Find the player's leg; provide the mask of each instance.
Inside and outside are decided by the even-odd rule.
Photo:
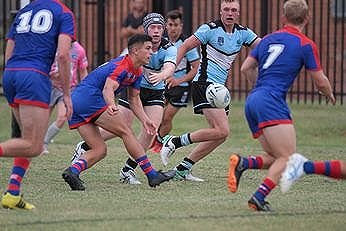
[[[65,170],[62,175],[64,179],[70,186],[72,190],[85,190],[83,183],[79,178],[80,173],[91,167],[100,160],[105,157],[106,153],[106,145],[103,139],[100,134],[98,127],[94,123],[89,123],[78,127],[78,131],[83,139],[89,145],[89,150],[83,153],[81,157]]]
[[[29,158],[25,158],[15,157],[13,163],[13,165],[6,192],[2,198],[2,206],[9,208],[16,208],[33,209],[35,206],[25,201],[20,196],[20,190],[21,184],[26,172],[29,167],[31,159]],[[17,138],[21,137],[21,130],[16,118],[12,112],[12,138]]]
[[[192,151],[188,156],[184,158],[181,162],[176,168],[176,179],[182,179],[194,181],[203,181],[202,179],[192,176],[191,172],[193,165],[213,151],[217,147],[225,141],[228,136],[230,132],[228,122],[228,118],[224,110],[212,109],[204,109],[203,111],[209,125],[209,129],[201,129],[191,133],[190,136],[192,142],[197,142],[199,143]],[[180,139],[180,144],[178,143],[177,147],[182,144],[183,139]],[[206,134],[206,132],[210,134],[209,138]],[[164,160],[162,154],[161,156],[164,163]],[[173,139],[172,142],[175,147],[174,141]]]
[[[266,153],[257,155],[255,156],[252,155],[247,157],[244,157],[237,154],[232,154],[230,157],[229,169],[228,174],[228,187],[230,191],[234,193],[237,191],[241,177],[244,171],[250,169],[268,169],[275,159],[270,155],[266,154],[271,152],[270,148],[266,141],[264,136],[261,136],[257,138],[261,142],[263,149]]]
[[[163,112],[163,107],[160,105],[153,105],[151,106],[144,106],[144,110],[145,112],[151,120],[155,123],[156,127],[160,127],[159,126],[162,120]],[[152,135],[148,134],[144,128],[143,126],[138,137],[138,140],[145,150],[148,150],[150,146],[154,139],[155,135]]]
[[[32,209],[36,206],[24,201],[20,195],[20,186],[23,178],[30,164],[30,159],[26,158],[17,158],[21,156],[33,157],[38,155],[42,152],[43,138],[48,125],[48,117],[49,113],[47,109],[29,105],[19,105],[19,109],[17,108],[13,111],[21,126],[22,133],[22,137],[8,140],[1,144],[3,152],[3,156],[15,156],[13,168],[8,187],[9,192],[8,192],[2,197],[1,202],[2,206],[8,208]]]
[[[167,181],[173,178],[175,171],[159,172],[154,169],[145,153],[145,151],[141,144],[137,140],[132,130],[128,127],[124,121],[124,117],[121,113],[111,116],[105,112],[100,115],[100,117],[96,120],[95,124],[101,127],[105,128],[109,131],[115,134],[121,138],[124,144],[127,151],[140,167],[147,177],[148,178],[148,182],[151,187],[155,187],[165,181]]]
[[[313,174],[321,175],[336,179],[346,179],[346,163],[340,160],[336,160],[316,161],[309,160],[305,157],[298,153],[294,153],[290,158],[280,180],[281,190],[284,193],[288,191],[294,182],[298,180],[301,177],[306,174],[308,175]]]
[[[24,200],[20,194],[20,189],[22,181],[30,165],[31,158],[23,158],[17,157],[15,158],[14,158],[12,170],[8,184],[8,186],[6,192],[2,197],[1,202],[2,206],[6,208],[16,208],[30,210],[35,208],[36,207],[32,204]]]
[[[227,116],[224,109],[210,108],[206,108],[202,110],[210,127],[197,130],[190,133],[186,133],[179,136],[170,136],[165,138],[164,145],[162,148],[160,153],[161,159],[164,165],[167,165],[169,157],[174,153],[176,149],[180,148],[180,147],[189,145],[193,143],[196,143],[208,141],[215,141],[216,146],[220,145],[228,136],[230,132]],[[204,152],[196,153],[195,151],[192,158],[196,159],[198,161],[208,154],[212,151]],[[204,144],[202,147],[203,148],[207,147]]]
[[[180,108],[174,106],[168,103],[164,110],[162,121],[158,132],[161,137],[163,137],[168,134],[169,134],[172,129],[173,119],[178,112]]]
[[[71,161],[73,163],[77,161],[82,154],[90,149],[90,148],[87,143],[83,140],[76,145],[76,146],[73,151],[73,153]],[[124,114],[124,116],[126,123],[129,127],[132,127],[132,122],[134,118],[133,112],[129,109],[120,105],[119,106],[119,111]],[[99,129],[101,135],[104,140],[105,141],[109,140],[115,137],[116,137],[116,135],[100,127]],[[131,160],[130,158],[130,160],[129,163]]]
[[[178,86],[168,89],[166,89],[165,93],[166,105],[164,109],[164,112],[161,124],[158,130],[158,132],[156,138],[153,143],[152,151],[158,153],[161,151],[163,144],[163,140],[165,136],[169,134],[172,129],[173,123],[173,119],[179,110],[183,107],[187,107],[189,99],[190,91],[190,87],[185,87]]]
[[[181,107],[175,107],[169,103],[165,106],[164,110],[161,124],[160,125],[156,136],[151,146],[152,148],[151,150],[155,153],[159,153],[161,149],[163,144],[163,140],[165,136],[169,134],[172,129],[173,119],[175,115],[176,115],[180,108]]]
[[[60,98],[60,99],[56,105],[55,107],[56,109],[56,120],[52,123],[49,126],[44,139],[44,149],[42,153],[45,154],[49,154],[48,147],[49,144],[55,136],[59,133],[67,119],[66,114],[66,108],[64,103],[62,99],[62,94]]]
[[[264,180],[257,190],[253,195],[248,202],[249,207],[257,211],[270,211],[271,209],[269,205],[265,199],[269,194],[276,186],[279,182],[280,177],[286,166],[289,156],[295,153],[296,145],[296,138],[294,126],[291,124],[281,124],[274,126],[270,126],[263,129],[263,134],[264,138],[260,140],[262,147],[268,151],[275,159],[269,168],[266,176]]]
[[[145,88],[141,88],[140,95],[141,100],[145,111],[148,116],[158,127],[161,122],[163,111],[164,103],[163,90],[154,90]],[[134,184],[138,184],[140,183],[136,177],[135,170],[137,166],[137,162],[133,159],[129,157],[126,162],[124,167],[121,170],[119,174],[121,182],[125,183]],[[152,143],[154,136],[147,134],[143,127],[142,127],[141,131],[138,137],[140,143],[145,150],[146,151]],[[123,97],[119,102],[125,109],[129,110],[129,105],[127,101],[126,102]],[[132,116],[133,114],[131,110]]]
[[[20,119],[18,120],[22,126],[22,137],[18,138],[10,139],[0,144],[0,149],[3,149],[0,152],[0,156],[7,157],[34,157],[38,155],[42,152],[43,142],[44,136],[48,125],[49,109],[30,105],[19,105],[19,111],[14,113],[20,115],[15,117]]]

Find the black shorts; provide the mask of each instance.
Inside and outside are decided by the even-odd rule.
[[[158,105],[164,107],[164,90],[155,90],[141,87],[140,90],[140,98],[143,106],[149,106]],[[127,95],[127,87],[126,89],[122,91],[119,95],[118,100],[118,104],[125,107],[130,109],[128,100]]]
[[[197,114],[203,114],[202,109],[207,108],[215,108],[207,101],[206,96],[206,91],[207,87],[211,84],[211,82],[197,81],[193,81],[191,85],[191,90],[193,105],[194,113]],[[225,110],[228,115],[229,111],[229,107],[228,105],[225,109]]]
[[[166,99],[172,106],[177,107],[187,107],[189,101],[190,93],[190,86],[177,86],[166,90],[164,94],[164,95]]]

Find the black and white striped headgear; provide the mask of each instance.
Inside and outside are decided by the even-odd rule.
[[[151,24],[162,24],[160,25],[165,26],[165,21],[164,17],[161,14],[157,13],[150,13],[146,15],[143,20],[143,26],[146,33],[148,32],[148,29]]]

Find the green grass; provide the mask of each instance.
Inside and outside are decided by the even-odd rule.
[[[194,174],[205,179],[205,183],[177,182],[168,182],[152,190],[146,183],[146,178],[138,169],[137,174],[144,184],[137,186],[124,185],[118,182],[118,173],[126,156],[123,146],[119,139],[109,141],[109,155],[80,177],[87,183],[87,190],[83,192],[71,192],[60,176],[62,171],[68,166],[74,144],[80,140],[76,131],[63,130],[55,139],[54,143],[49,146],[51,154],[33,159],[31,167],[24,181],[22,189],[26,199],[35,204],[37,209],[32,212],[0,209],[0,230],[176,230],[318,230],[345,230],[346,220],[346,182],[332,180],[317,176],[305,177],[286,194],[282,194],[277,187],[268,198],[276,212],[268,214],[251,212],[247,207],[247,201],[265,175],[265,171],[248,171],[244,173],[238,193],[234,194],[229,193],[226,186],[226,176],[228,168],[228,160],[230,152],[239,152],[243,154],[254,154],[262,152],[258,142],[252,139],[244,119],[242,103],[234,103],[230,120],[232,135],[225,143],[194,167]],[[292,105],[298,140],[298,151],[313,159],[346,159],[346,125],[345,106],[307,105]],[[206,122],[202,116],[193,116],[191,107],[181,111],[175,119],[173,134],[179,134],[185,131],[191,131],[205,126]],[[4,99],[0,97],[0,141],[8,139],[10,132],[10,113]],[[5,191],[12,163],[12,159],[0,159],[0,190]],[[195,145],[178,150],[171,159],[168,168],[174,167]],[[162,168],[158,155],[149,154],[155,168]],[[138,122],[134,128],[138,130]]]

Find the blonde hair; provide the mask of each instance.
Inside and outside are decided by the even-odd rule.
[[[295,25],[299,25],[304,23],[304,22],[307,18],[309,13],[309,9],[307,4],[305,0],[289,0],[285,2],[283,7],[284,15],[287,19],[288,22],[293,24]]]

